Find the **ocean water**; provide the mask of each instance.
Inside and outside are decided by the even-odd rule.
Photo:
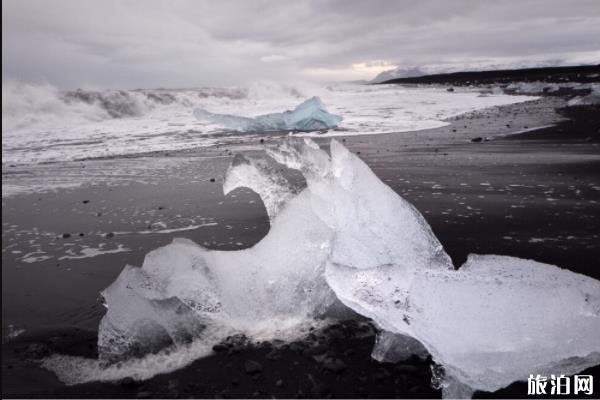
[[[234,132],[218,125],[197,120],[193,114],[194,108],[202,108],[211,112],[248,116],[284,111],[293,108],[311,96],[319,96],[330,112],[343,116],[343,121],[339,127],[326,133],[303,133],[309,136],[342,136],[414,131],[447,125],[446,118],[479,109],[530,100],[531,96],[511,96],[502,94],[482,95],[477,89],[457,89],[450,93],[444,88],[388,85],[335,84],[325,85],[306,84],[284,85],[271,82],[261,82],[239,87],[183,89],[121,90],[83,90],[62,91],[50,85],[32,85],[9,81],[3,83],[2,118],[2,153],[3,165],[35,164],[138,154],[157,151],[169,151],[207,146],[234,141],[254,141],[265,132]],[[281,137],[290,132],[280,132]]]

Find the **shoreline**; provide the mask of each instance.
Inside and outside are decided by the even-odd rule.
[[[3,199],[24,194],[40,194],[85,186],[87,171],[111,167],[122,173],[121,163],[125,168],[136,168],[136,163],[145,163],[144,167],[153,170],[152,160],[156,160],[160,163],[177,163],[188,158],[200,159],[207,158],[231,158],[235,152],[249,153],[262,152],[266,146],[289,134],[286,132],[268,132],[252,140],[228,141],[222,143],[177,150],[160,150],[110,156],[102,156],[63,161],[47,161],[36,164],[2,164],[3,187],[10,188],[3,195]],[[564,100],[551,97],[541,97],[533,100],[474,110],[441,120],[448,125],[439,127],[397,132],[354,134],[343,136],[343,130],[339,135],[305,135],[300,132],[299,137],[306,136],[320,144],[325,145],[333,139],[352,145],[366,141],[385,142],[389,138],[392,143],[401,141],[405,147],[429,146],[434,141],[438,144],[454,144],[471,141],[475,136],[471,132],[476,129],[485,137],[492,135],[492,139],[497,139],[514,133],[515,127],[525,124],[553,124],[565,119],[554,110],[565,104]],[[44,174],[49,174],[52,182],[58,178],[72,176],[79,177],[85,183],[69,181],[42,190],[38,187],[48,182]],[[10,189],[11,185],[16,185],[29,179],[33,180],[32,188],[28,190]],[[38,185],[35,179],[39,174],[42,184]]]

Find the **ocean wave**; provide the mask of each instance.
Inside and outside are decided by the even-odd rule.
[[[62,91],[49,84],[31,84],[15,81],[3,81],[2,98],[2,117],[4,130],[16,130],[35,125],[54,125],[65,121],[76,122],[92,122],[113,119],[141,117],[161,107],[172,107],[186,109],[222,101],[259,101],[265,97],[276,98],[304,98],[302,92],[298,88],[267,82],[258,82],[245,87],[174,89],[95,90],[79,88],[74,90]]]
[[[149,97],[141,93],[137,93],[120,90],[114,91],[89,91],[81,89],[65,93],[61,96],[63,101],[67,104],[71,104],[81,102],[98,107],[107,113],[111,118],[119,118],[143,115],[149,101],[155,101],[154,97]],[[165,97],[160,97],[156,96],[156,99],[162,99]]]
[[[47,84],[34,85],[13,81],[3,81],[2,88],[2,117],[3,133],[8,130],[14,130],[37,124],[52,124],[67,119],[99,121],[107,117],[106,113],[99,108],[89,103],[81,102],[69,103],[65,101],[61,92],[54,86]]]
[[[306,99],[315,96],[321,98],[330,112],[344,119],[339,128],[323,135],[330,136],[368,135],[423,130],[446,125],[445,119],[474,110],[531,100],[530,96],[509,96],[505,95],[481,96],[477,90],[463,90],[451,93],[442,88],[403,87],[395,85],[332,84],[327,86],[303,83],[283,84],[261,80],[242,87],[114,90],[84,89],[62,91],[50,85],[34,85],[15,82],[3,82],[3,108],[2,155],[4,164],[33,164],[146,153],[157,151],[174,151],[196,147],[212,146],[216,141],[240,140],[240,134],[233,128],[217,121],[197,120],[192,113],[194,109],[206,110],[213,114],[225,114],[248,118],[290,110]],[[249,137],[264,133],[244,133],[244,140],[254,140]]]

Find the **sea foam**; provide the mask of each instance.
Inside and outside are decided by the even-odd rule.
[[[286,136],[290,130],[320,130],[320,133],[301,133],[302,135],[345,136],[413,131],[441,127],[449,124],[445,119],[459,114],[489,107],[531,100],[533,97],[498,95],[480,97],[478,89],[459,91],[450,94],[443,88],[402,87],[395,85],[382,85],[334,84],[326,86],[302,83],[283,85],[270,82],[254,83],[244,87],[123,90],[101,89],[83,89],[63,91],[49,85],[35,85],[6,81],[3,85],[2,114],[2,158],[4,164],[31,164],[111,157],[160,151],[174,151],[231,142],[256,142],[256,138],[266,136],[265,131],[284,130],[278,134],[271,132],[268,138]],[[282,110],[292,110],[303,101],[318,96],[328,108],[326,115],[316,100],[311,100],[307,119],[303,109],[286,115]],[[209,118],[195,118],[192,109],[210,110]],[[232,116],[233,127],[223,123],[222,115]],[[336,125],[340,130],[324,131]],[[289,118],[300,115],[298,120]],[[219,119],[213,114],[222,114]],[[254,119],[257,115],[265,118]]]

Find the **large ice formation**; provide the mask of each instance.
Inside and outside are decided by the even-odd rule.
[[[269,150],[269,156],[291,168],[301,170],[308,186],[298,194],[277,168],[270,168],[266,162],[237,155],[227,173],[224,186],[226,194],[240,186],[248,186],[262,197],[272,224],[269,234],[252,248],[239,251],[212,251],[189,241],[180,239],[147,255],[141,268],[127,266],[115,282],[102,292],[108,310],[100,325],[99,346],[101,357],[109,360],[117,359],[151,350],[165,343],[183,344],[192,339],[202,337],[205,326],[218,325],[245,331],[268,320],[276,322],[319,317],[338,301],[324,278],[327,261],[359,268],[368,268],[395,263],[406,268],[451,268],[451,261],[421,215],[413,207],[380,181],[365,164],[336,141],[331,142],[332,158],[309,139],[290,139],[278,148]]]
[[[551,374],[573,374],[587,367],[600,363],[600,285],[598,281],[557,267],[512,257],[489,255],[471,255],[463,266],[457,271],[421,269],[408,272],[395,265],[383,265],[365,271],[344,266],[329,264],[327,268],[327,280],[340,299],[358,312],[373,319],[383,329],[415,338],[425,346],[436,362],[444,366],[446,378],[443,387],[447,397],[462,397],[471,394],[473,390],[495,391],[517,380],[525,380],[530,373]],[[389,350],[380,344],[379,354]],[[406,281],[410,281],[408,289],[404,288]]]
[[[273,113],[261,115],[252,118],[226,114],[215,114],[199,108],[194,110],[194,114],[198,120],[212,122],[239,131],[284,131],[288,130],[297,131],[311,131],[324,130],[337,127],[342,120],[342,117],[329,113],[319,97],[311,97],[292,110],[288,110],[281,113]]]
[[[270,326],[272,338],[285,327],[327,315],[330,308],[345,306],[373,320],[380,330],[372,356],[381,361],[395,362],[413,354],[424,356],[428,352],[444,371],[441,383],[445,397],[469,397],[474,390],[492,391],[533,374],[572,374],[600,362],[600,281],[532,260],[492,255],[472,255],[457,271],[420,212],[376,177],[366,164],[335,140],[331,142],[330,155],[309,139],[290,138],[269,151],[270,162],[237,156],[226,175],[225,193],[246,185],[262,197],[272,224],[269,234],[252,248],[239,251],[213,251],[181,238],[148,254],[141,268],[127,266],[115,282],[103,292],[108,310],[100,325],[99,342],[101,358],[110,362],[173,344],[179,349],[191,341],[208,343],[216,337],[242,331],[251,336],[258,327]],[[298,192],[273,165],[273,160],[303,174],[307,186]],[[56,358],[45,365],[60,371]],[[60,375],[65,378],[74,368],[62,368]],[[92,378],[78,376],[72,383]]]

